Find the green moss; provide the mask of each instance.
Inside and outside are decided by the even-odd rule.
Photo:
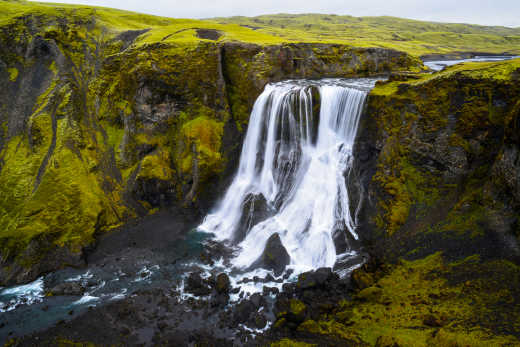
[[[255,17],[241,17],[217,18],[212,20],[219,23],[233,23],[256,28],[260,32],[280,37],[292,41],[315,42],[328,42],[341,43],[358,47],[381,47],[397,49],[417,55],[428,53],[439,53],[473,51],[492,52],[500,54],[504,52],[520,52],[520,33],[518,29],[497,27],[485,27],[473,25],[437,23],[390,17],[360,17],[314,14],[293,15],[289,14],[267,15]]]
[[[315,322],[314,320],[308,320],[298,326],[298,331],[312,334],[332,336],[346,341],[352,341],[359,342],[361,341],[358,336],[357,332],[352,332],[347,329],[341,324],[333,320]]]
[[[447,221],[432,228],[437,231],[454,231],[461,234],[468,232],[474,236],[483,236],[482,224],[486,218],[485,203],[494,204],[490,199],[486,200],[474,193],[484,186],[482,177],[489,175],[494,158],[490,157],[478,167],[471,168],[470,175],[464,182],[474,182],[458,193],[443,176],[442,169],[424,167],[422,161],[432,159],[446,165],[445,161],[434,151],[444,151],[444,155],[452,153],[460,159],[459,166],[449,169],[462,171],[470,169],[468,160],[475,157],[492,156],[493,150],[489,147],[487,153],[475,144],[475,138],[484,130],[507,126],[507,110],[493,101],[507,90],[514,94],[513,83],[515,71],[520,68],[520,59],[505,62],[465,64],[448,68],[444,71],[407,80],[378,84],[370,94],[368,105],[377,125],[380,137],[386,139],[373,181],[387,194],[380,202],[379,207],[382,212],[373,217],[378,227],[392,234],[407,222],[419,221],[434,208],[441,211],[444,198],[460,199],[459,206],[465,201],[471,208],[455,209],[445,216]],[[486,135],[477,141],[486,146],[496,146],[495,141]],[[424,139],[446,136],[448,143],[437,143]],[[415,222],[416,228],[422,224]]]
[[[15,82],[17,80],[19,72],[17,68],[8,68],[9,78],[11,82]]]
[[[209,118],[206,116],[200,116],[185,123],[181,129],[184,146],[184,150],[179,159],[179,166],[183,173],[190,173],[192,169],[193,157],[194,153],[196,153],[199,168],[202,177],[206,177],[212,174],[220,172],[223,168],[224,162],[220,152],[221,142],[223,134],[223,123]]]
[[[243,17],[221,18],[205,21],[190,19],[174,19],[106,8],[75,5],[40,3],[21,1],[0,1],[0,25],[7,25],[26,15],[33,15],[50,19],[49,31],[57,25],[51,20],[60,16],[64,16],[87,22],[95,17],[95,32],[102,32],[104,27],[106,34],[110,35],[127,30],[151,29],[140,37],[136,45],[143,46],[160,42],[167,44],[195,44],[208,41],[197,36],[196,29],[213,29],[222,34],[218,41],[238,41],[268,45],[295,42],[307,42],[336,43],[359,47],[383,47],[401,50],[417,55],[433,52],[438,53],[470,51],[497,52],[520,52],[520,33],[517,29],[497,27],[482,27],[471,25],[435,23],[388,17],[363,17],[316,15],[274,15],[251,18]]]
[[[273,347],[311,347],[316,346],[315,344],[311,344],[294,340],[288,339],[282,339],[282,340],[275,342],[271,343],[270,346]]]
[[[375,287],[370,287],[358,293],[356,301],[344,301],[334,315],[324,317],[319,321],[308,320],[301,324],[298,330],[313,334],[328,335],[347,340],[374,345],[381,336],[393,338],[404,346],[428,346],[432,345],[511,346],[519,343],[518,339],[507,334],[498,334],[489,330],[485,315],[493,311],[496,304],[518,305],[518,300],[505,288],[515,288],[519,279],[517,265],[496,262],[484,263],[473,257],[461,262],[449,264],[444,261],[440,252],[422,259],[410,262],[404,261],[394,267],[378,280]],[[513,308],[507,310],[506,316],[511,329],[515,329],[520,314]],[[485,270],[480,272],[476,281],[452,281],[449,276],[475,276],[475,268],[480,267]],[[492,289],[493,283],[500,283],[502,276],[511,276],[512,283],[500,284],[496,291]],[[499,274],[490,275],[487,271],[494,267]]]
[[[97,345],[93,343],[89,342],[79,342],[71,340],[64,338],[57,337],[53,341],[56,346],[61,347],[96,347]]]
[[[290,302],[290,309],[291,313],[295,315],[299,315],[303,313],[306,309],[306,307],[304,303],[299,300],[295,299],[291,299]]]
[[[168,151],[160,150],[155,153],[150,155],[145,156],[141,163],[141,168],[138,175],[138,178],[149,179],[156,179],[166,181],[173,180],[173,171],[171,168],[171,160]]]
[[[395,140],[389,139],[382,160],[379,165],[379,169],[373,179],[376,182],[382,187],[391,198],[381,202],[381,207],[385,212],[386,230],[391,234],[400,228],[407,220],[412,206],[417,206],[426,209],[439,199],[438,183],[438,179],[426,172],[421,171],[410,163],[408,151],[405,147],[401,145]]]
[[[419,78],[411,79],[405,83],[399,81],[387,83],[378,83],[371,93],[373,95],[393,95],[398,94],[398,90],[399,86],[407,86],[418,87],[428,83],[443,80],[469,78],[477,80],[486,80],[505,81],[510,80],[513,75],[520,67],[520,58],[498,62],[468,62],[455,65],[448,67],[441,71],[430,74],[426,74],[418,75]],[[483,106],[488,107],[487,103]]]

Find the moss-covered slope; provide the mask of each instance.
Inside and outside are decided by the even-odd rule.
[[[334,77],[378,74],[398,70],[419,71],[423,66],[418,60],[398,51],[331,45],[298,44],[236,25],[224,25],[201,21],[164,18],[102,8],[37,3],[22,1],[0,1],[0,264],[0,284],[28,281],[43,273],[65,265],[81,265],[83,250],[94,242],[96,235],[118,226],[131,218],[152,212],[163,206],[182,203],[201,208],[208,206],[219,191],[217,182],[229,172],[238,153],[241,139],[253,102],[267,82],[288,78]]]

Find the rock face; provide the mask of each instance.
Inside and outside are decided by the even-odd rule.
[[[286,266],[290,263],[290,257],[282,243],[279,234],[275,232],[268,240],[265,247],[264,251],[261,256],[259,266],[263,267],[270,270],[273,270],[275,275],[278,276],[284,271]]]
[[[422,63],[404,53],[383,49],[354,48],[338,45],[282,44],[275,40],[269,45],[218,40],[225,32],[201,29],[193,32],[191,40],[179,42],[170,35],[154,39],[153,29],[130,26],[128,31],[108,27],[111,13],[89,9],[77,14],[74,8],[64,8],[58,11],[46,6],[43,16],[37,4],[19,2],[10,4],[20,14],[3,22],[0,32],[0,197],[0,264],[0,285],[25,282],[68,263],[81,264],[83,249],[94,242],[98,234],[161,207],[183,204],[202,212],[208,209],[226,186],[238,160],[241,141],[253,103],[266,83],[288,78],[337,77],[378,74],[396,70],[420,69]]]
[[[246,198],[243,204],[243,211],[241,219],[239,224],[240,230],[236,234],[234,242],[238,243],[243,240],[252,227],[272,216],[274,211],[269,205],[263,195],[259,194],[258,195],[250,194]]]
[[[501,63],[490,69],[489,73],[454,68],[433,76],[407,82],[394,82],[378,85],[370,95],[357,146],[357,176],[361,181],[366,195],[363,219],[367,230],[359,233],[373,242],[374,251],[384,258],[394,259],[414,250],[414,258],[430,254],[438,250],[450,257],[459,258],[477,253],[484,257],[504,257],[517,260],[520,255],[517,236],[519,210],[518,179],[520,172],[518,161],[519,137],[512,129],[518,126],[520,93],[515,75],[520,65],[515,61]],[[400,247],[388,245],[399,240]]]

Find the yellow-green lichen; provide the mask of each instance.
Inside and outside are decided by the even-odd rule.
[[[17,80],[19,72],[17,68],[8,68],[9,78],[11,82],[15,82]]]

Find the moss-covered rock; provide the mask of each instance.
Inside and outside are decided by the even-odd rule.
[[[364,236],[374,241],[373,245],[380,254],[391,259],[407,254],[414,259],[440,249],[454,258],[484,252],[487,257],[506,256],[514,258],[519,256],[517,242],[514,233],[518,220],[520,199],[516,191],[516,178],[520,172],[517,162],[518,140],[509,130],[518,120],[518,102],[520,95],[515,73],[520,67],[518,60],[492,64],[471,64],[454,67],[443,72],[404,82],[392,82],[378,85],[371,93],[358,144],[358,150],[370,153],[364,162],[358,161],[357,168],[372,177],[367,187],[371,205],[366,210],[367,231]],[[388,247],[387,242],[396,242],[394,247]],[[495,247],[483,247],[490,241]]]
[[[423,259],[409,262],[403,261],[385,269],[382,277],[377,281],[375,286],[364,289],[358,293],[353,301],[344,300],[332,313],[322,316],[320,320],[307,320],[298,326],[298,331],[305,336],[322,336],[326,338],[334,337],[343,341],[346,345],[419,346],[442,345],[469,346],[512,346],[518,343],[518,310],[519,298],[517,288],[520,273],[518,265],[506,261],[482,262],[479,258],[470,257],[457,262],[448,262],[439,252]],[[499,314],[502,318],[495,318]]]

